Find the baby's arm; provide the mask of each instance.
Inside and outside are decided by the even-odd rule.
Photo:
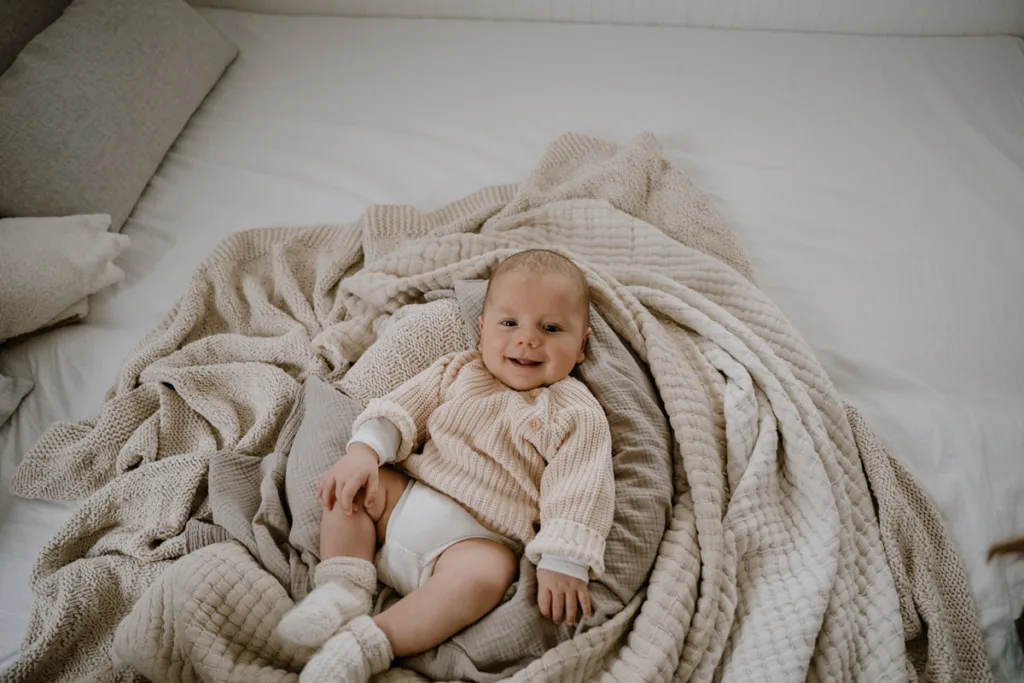
[[[604,572],[604,544],[611,527],[614,510],[614,481],[612,468],[610,429],[603,409],[588,392],[567,414],[568,422],[565,435],[542,475],[540,497],[541,528],[537,536],[526,548],[527,557],[538,565],[538,605],[542,614],[558,623],[564,620],[570,625],[576,624],[577,605],[581,605],[584,616],[592,615],[587,585],[591,574],[598,576]]]
[[[330,509],[337,500],[348,514],[352,509],[353,501],[358,493],[365,488],[368,503],[376,493],[378,483],[377,468],[384,463],[405,459],[425,439],[427,419],[443,399],[444,391],[457,373],[461,363],[453,362],[460,354],[452,354],[439,359],[427,369],[408,380],[386,396],[373,400],[354,422],[352,435],[346,447],[346,453],[322,478],[317,493],[324,506]]]
[[[590,567],[586,564],[565,556],[551,553],[543,553],[537,565],[538,570],[546,570],[560,573],[578,580],[584,583],[588,583],[590,578]]]
[[[569,626],[575,626],[577,619],[577,606],[581,607],[583,616],[589,618],[592,614],[588,585],[589,581],[589,567],[570,558],[546,553],[542,555],[537,567],[537,603],[541,614],[557,623],[562,623],[563,618]]]
[[[401,435],[394,423],[384,417],[365,420],[354,431],[346,446],[350,449],[353,444],[360,443],[366,445],[375,452],[381,465],[394,461],[397,457],[401,441]]]
[[[372,504],[378,489],[378,467],[395,459],[401,438],[396,426],[385,418],[376,418],[364,422],[354,433],[346,445],[346,453],[323,477],[316,495],[328,510],[332,509],[335,502],[339,502],[346,513],[352,513],[354,500],[360,490],[365,490],[365,504]]]
[[[587,393],[588,400],[581,400],[567,410],[567,428],[560,444],[549,461],[541,479],[540,502],[540,531],[527,547],[526,554],[531,561],[539,564],[546,557],[557,557],[587,568],[590,576],[600,576],[604,571],[604,546],[613,520],[615,491],[612,466],[610,429],[604,411],[593,396]]]
[[[378,455],[382,464],[388,462],[401,462],[427,440],[427,420],[443,401],[445,391],[455,378],[467,358],[466,352],[459,352],[441,357],[425,370],[416,375],[385,396],[370,401],[367,407],[353,423],[353,435],[348,445],[359,441],[373,448]]]

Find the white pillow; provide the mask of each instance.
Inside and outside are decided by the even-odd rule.
[[[0,341],[23,335],[82,318],[88,311],[88,296],[124,278],[124,272],[112,262],[131,242],[127,236],[108,232],[111,220],[109,215],[98,214],[53,218],[0,218]]]

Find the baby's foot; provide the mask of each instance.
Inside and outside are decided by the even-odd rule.
[[[352,620],[346,629],[326,642],[320,650],[308,662],[301,673],[299,679],[300,683],[308,682],[339,681],[346,683],[367,683],[371,677],[388,669],[393,661],[393,651],[387,637],[368,616],[359,616]]]
[[[373,595],[376,588],[376,571],[372,563],[356,558],[341,557],[326,560],[317,567],[315,578],[317,586],[307,597],[283,617],[276,630],[283,639],[296,645],[314,648],[320,647],[355,617],[370,614]]]

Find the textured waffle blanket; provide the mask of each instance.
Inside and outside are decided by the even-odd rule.
[[[487,188],[433,212],[378,205],[352,225],[261,230],[232,235],[199,268],[175,309],[125,360],[100,414],[93,421],[53,425],[25,458],[12,483],[19,496],[85,500],[41,554],[31,579],[36,602],[20,657],[3,681],[209,680],[294,681],[310,652],[289,648],[272,634],[276,622],[308,589],[310,568],[315,566],[315,517],[307,504],[315,467],[294,471],[295,449],[309,438],[311,392],[321,390],[351,401],[350,413],[331,413],[341,423],[366,399],[389,389],[387,379],[410,371],[439,348],[466,342],[464,282],[485,278],[501,257],[538,244],[565,252],[584,267],[607,340],[638,361],[650,377],[657,409],[670,445],[662,456],[671,475],[652,495],[664,497],[654,543],[638,581],[607,585],[605,605],[619,605],[585,628],[541,634],[547,648],[518,663],[505,652],[498,677],[519,680],[718,681],[983,681],[992,678],[962,565],[934,507],[853,407],[845,405],[798,331],[755,283],[747,259],[709,199],[665,159],[655,138],[643,134],[624,148],[579,135],[556,139],[528,179],[513,185]],[[458,677],[475,677],[487,668],[469,642],[381,675],[384,680],[418,679],[440,661]],[[375,352],[377,341],[415,314],[432,329],[401,358]],[[491,622],[480,622],[474,636],[485,641]],[[460,307],[433,305],[447,296]],[[653,445],[660,430],[647,424]]]

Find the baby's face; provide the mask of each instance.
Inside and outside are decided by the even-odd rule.
[[[583,361],[585,342],[588,334],[582,296],[571,278],[557,273],[545,274],[513,271],[502,275],[491,287],[490,295],[481,318],[481,338],[480,347],[483,362],[489,371],[508,386],[519,391],[526,391],[543,386],[549,386],[567,377],[576,364]]]

